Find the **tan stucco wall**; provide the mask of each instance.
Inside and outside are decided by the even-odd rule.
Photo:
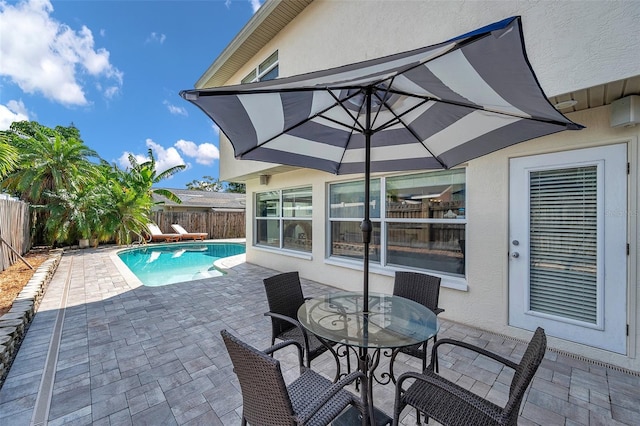
[[[443,317],[496,332],[528,338],[529,332],[508,326],[508,244],[509,202],[508,183],[510,158],[625,142],[629,143],[629,157],[632,167],[630,196],[633,203],[629,209],[629,240],[631,247],[629,278],[629,305],[631,333],[630,354],[640,354],[640,340],[636,336],[640,328],[640,320],[635,313],[640,305],[640,292],[636,278],[640,275],[637,259],[638,233],[638,141],[640,137],[640,127],[613,129],[609,127],[609,106],[572,114],[570,118],[588,127],[582,131],[562,133],[520,144],[469,162],[467,166],[467,270],[466,277],[467,291],[447,288],[453,281],[448,277],[443,277],[443,288],[441,292],[441,305],[447,309]],[[362,266],[357,262],[346,262],[340,266],[325,258],[328,225],[324,218],[327,210],[327,183],[354,179],[358,176],[338,176],[311,170],[301,170],[272,176],[267,185],[260,185],[257,179],[247,182],[247,261],[280,271],[298,270],[301,276],[343,289],[359,291],[362,287]],[[313,192],[313,246],[311,256],[287,255],[271,250],[252,247],[255,192],[303,186],[311,185]],[[550,338],[550,346],[640,371],[640,360],[591,348],[574,343]],[[370,279],[371,291],[388,292],[392,290],[392,270],[381,271],[372,265]]]
[[[440,42],[510,16],[521,15],[528,56],[543,89],[549,97],[636,75],[640,72],[640,32],[637,27],[640,20],[640,1],[615,2],[595,1],[442,1],[414,0],[402,1],[315,0],[231,79],[227,84],[236,84],[275,50],[279,50],[280,77],[339,66],[404,51]],[[225,140],[220,141],[220,180],[231,180],[235,177],[257,172],[271,166],[264,163],[234,160],[231,145]]]
[[[512,15],[522,15],[529,58],[545,92],[551,96],[639,74],[640,66],[639,44],[640,2],[433,2],[419,1],[397,2],[325,1],[319,0],[311,5],[255,57],[255,61],[238,72],[231,83],[236,83],[251,69],[277,48],[280,53],[280,76],[286,76],[372,58],[437,42]],[[609,127],[609,106],[568,115],[575,121],[585,125],[587,129],[577,132],[567,132],[524,143],[470,162],[467,168],[467,291],[442,288],[441,303],[446,309],[443,317],[512,336],[527,338],[531,333],[508,326],[508,282],[509,158],[629,141],[629,153],[632,166],[630,189],[632,204],[629,208],[629,241],[631,245],[628,304],[630,328],[629,357],[552,338],[548,339],[550,346],[595,359],[640,371],[640,320],[636,313],[640,304],[638,258],[638,142],[640,127],[615,129]],[[326,182],[354,179],[311,170],[301,170],[272,176],[267,186],[259,185],[258,179],[247,180],[247,261],[281,271],[299,270],[302,276],[344,289],[359,290],[362,284],[362,271],[358,264],[337,266],[326,259]],[[285,256],[276,252],[252,247],[254,195],[256,191],[303,186],[313,185],[313,249],[311,257]],[[272,165],[234,160],[229,143],[221,140],[220,173],[223,180],[255,172]],[[373,267],[369,285],[372,291],[391,291],[392,271],[379,272]]]

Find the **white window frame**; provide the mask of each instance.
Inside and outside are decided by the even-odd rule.
[[[243,78],[241,81],[243,84],[256,82],[263,81],[263,77],[273,70],[275,68],[279,66],[278,49],[267,58],[263,61]],[[260,68],[266,63],[273,58],[275,54],[275,61],[270,65],[260,72]],[[253,79],[251,77],[253,73]]]
[[[409,219],[397,218],[387,218],[386,203],[387,179],[402,176],[421,175],[430,172],[415,172],[411,173],[397,174],[386,176],[376,176],[375,179],[380,179],[380,217],[371,217],[372,223],[380,225],[380,262],[370,260],[370,270],[386,275],[391,275],[399,270],[405,270],[423,272],[442,277],[443,281],[443,286],[463,290],[467,290],[466,277],[466,266],[464,276],[456,274],[450,274],[446,272],[393,264],[389,264],[387,260],[387,227],[389,223],[444,224],[461,224],[465,226],[465,241],[467,232],[468,216],[466,191],[465,195],[465,218],[455,219],[413,218]],[[350,181],[330,182],[327,187],[327,211],[326,216],[327,220],[325,256],[326,263],[344,266],[352,266],[360,269],[362,263],[362,259],[355,259],[343,256],[331,255],[332,233],[332,222],[361,222],[362,218],[348,217],[350,218],[331,217],[331,186],[337,184],[362,181],[362,179],[355,179]],[[466,176],[466,168],[465,173],[465,189],[467,185]]]
[[[291,217],[283,214],[285,209],[283,201],[284,197],[288,191],[300,190],[304,190],[308,191],[313,204],[313,190],[312,186],[306,185],[301,187],[287,188],[277,189],[265,191],[259,191],[254,193],[253,230],[252,246],[257,248],[304,255],[311,255],[312,248],[313,235],[304,237],[309,240],[309,250],[300,249],[300,250],[285,247],[285,222],[294,220],[299,221],[308,222],[311,229],[313,224],[312,216]],[[277,247],[265,244],[260,244],[258,240],[258,221],[278,221],[279,243]],[[278,192],[278,198],[279,210],[277,216],[259,216],[257,210],[259,205],[258,200],[259,194]]]

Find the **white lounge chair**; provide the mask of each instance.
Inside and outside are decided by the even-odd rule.
[[[202,240],[206,239],[208,237],[208,233],[195,233],[186,231],[181,225],[177,224],[172,224],[171,226],[183,239]]]
[[[180,234],[167,234],[163,233],[157,225],[152,223],[147,223],[147,227],[150,233],[150,237],[149,241],[157,241],[174,242],[182,240]]]

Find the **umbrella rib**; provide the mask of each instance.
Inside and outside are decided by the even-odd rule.
[[[500,115],[527,120],[559,125],[564,126],[568,124],[557,120],[531,116],[524,116],[503,111],[499,111],[484,107],[483,105],[471,104],[461,102],[446,100],[425,95],[419,95],[401,91],[392,89],[388,92],[395,94],[409,97],[422,99],[426,101],[432,101],[471,109],[480,111],[484,111]]]
[[[322,118],[335,123],[353,131],[353,127],[334,119],[321,115],[329,110],[337,106],[341,106],[359,126],[360,124],[342,104],[340,100],[335,96],[331,90],[327,90],[337,103],[331,105],[307,118],[283,130],[279,133],[257,144],[253,147],[247,150],[240,155],[243,156],[257,149],[279,137],[304,124],[312,120],[317,117],[322,117]],[[344,98],[347,100],[355,96],[357,93]]]
[[[404,126],[404,127],[425,149],[444,169],[448,169],[448,167],[426,146],[420,137],[416,134],[414,130],[402,120],[402,116],[406,114],[416,108],[422,105],[426,102],[433,99],[424,99],[424,102],[417,105],[405,112],[401,115],[398,115],[386,102],[382,102],[387,108],[390,113],[395,117],[398,122]],[[374,132],[380,130],[389,125],[394,121],[390,120],[389,122],[378,128]],[[390,83],[392,84],[395,77],[393,77]]]
[[[356,116],[353,115],[351,111],[350,111],[345,107],[343,102],[352,98],[356,96],[361,92],[362,88],[360,88],[358,92],[353,93],[352,95],[348,96],[342,101],[336,97],[332,90],[328,89],[329,94],[333,97],[337,105],[341,107],[353,120],[357,125],[361,132],[365,131],[364,127],[361,125]],[[324,118],[328,120],[333,121],[339,124],[343,124],[335,120],[329,119],[328,117],[322,116]],[[354,126],[351,126],[351,129],[354,130]],[[361,112],[362,107],[361,105],[360,110]],[[326,110],[322,112],[326,112]],[[347,127],[349,126],[344,126]]]
[[[400,114],[395,113],[389,106],[385,103],[389,111],[395,118],[391,119],[374,129],[374,133],[385,129],[391,126],[397,122],[404,124],[400,119],[402,117],[413,111],[423,105],[427,102],[435,99],[425,98],[422,102],[408,109]]]
[[[366,129],[364,128],[358,120],[344,105],[335,95],[330,89],[329,92],[332,95],[336,101],[354,121],[360,129],[360,133],[365,133]],[[355,126],[351,126],[351,131],[347,140],[339,162],[341,165],[345,155],[354,133],[356,131]],[[350,99],[356,96],[362,92],[362,88],[360,88],[350,96],[347,97],[346,100]],[[364,106],[364,102],[360,107],[358,114],[361,113]]]

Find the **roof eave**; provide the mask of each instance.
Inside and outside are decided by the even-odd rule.
[[[258,10],[197,81],[194,85],[196,89],[220,86],[224,84],[250,59],[270,40],[314,0],[298,0],[294,2],[286,0],[267,0]],[[286,13],[274,13],[283,9]]]

